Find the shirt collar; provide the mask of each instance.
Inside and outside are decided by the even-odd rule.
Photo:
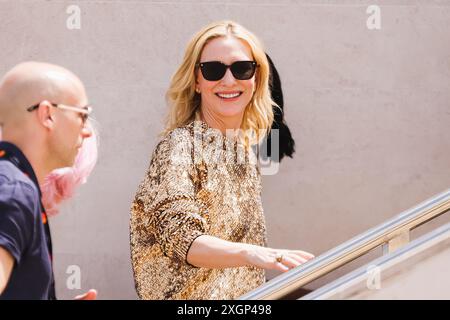
[[[33,169],[30,163],[26,157],[20,149],[15,145],[11,143],[4,141],[0,141],[0,160],[8,160],[26,175],[31,179],[36,186],[38,190],[40,199],[42,197],[41,190],[37,178]]]

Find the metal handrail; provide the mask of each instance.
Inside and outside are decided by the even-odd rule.
[[[338,268],[352,261],[379,246],[384,245],[384,252],[391,252],[403,246],[409,242],[409,235],[410,231],[450,210],[450,189],[445,191],[429,199],[375,227],[330,250],[323,254],[281,275],[274,278],[261,286],[242,296],[238,299],[245,300],[270,299],[278,299]]]
[[[432,248],[442,244],[446,249],[450,243],[450,222],[412,241],[407,245],[397,250],[391,254],[384,255],[372,261],[367,265],[361,267],[347,274],[300,298],[302,300],[318,300],[327,299],[337,295],[348,289],[358,283],[365,282],[367,290],[371,289],[367,286],[369,274],[373,275],[377,272],[386,272],[385,270],[394,266],[400,267],[399,264],[406,261],[419,254],[423,254]]]

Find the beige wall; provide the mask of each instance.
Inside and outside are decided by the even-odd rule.
[[[297,143],[295,158],[284,161],[278,174],[264,177],[263,198],[271,247],[301,248],[319,254],[428,197],[450,187],[450,41],[450,1],[399,1],[316,0],[280,1],[167,1],[32,1],[0,0],[0,75],[18,62],[32,59],[60,64],[74,71],[84,80],[100,126],[101,142],[99,162],[87,185],[80,189],[75,199],[66,205],[61,215],[51,221],[54,239],[57,288],[60,298],[69,298],[82,291],[67,289],[66,282],[68,265],[81,267],[82,290],[97,287],[101,298],[135,298],[129,255],[128,220],[130,202],[146,168],[165,114],[164,93],[171,76],[181,59],[185,45],[193,33],[212,20],[228,18],[241,22],[261,38],[278,67],[283,83],[287,118]],[[381,6],[381,30],[369,30],[366,26],[368,5],[375,3]],[[68,30],[66,7],[75,3],[81,8],[81,30]]]

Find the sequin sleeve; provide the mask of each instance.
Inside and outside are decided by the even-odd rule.
[[[164,138],[155,148],[149,168],[143,181],[140,185],[133,204],[135,210],[141,214],[141,228],[152,236],[164,255],[178,262],[187,264],[187,253],[193,241],[199,236],[205,234],[208,228],[206,216],[206,207],[197,199],[195,182],[197,174],[192,158],[192,138],[186,130],[177,130]]]

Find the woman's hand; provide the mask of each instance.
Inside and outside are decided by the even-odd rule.
[[[279,270],[285,272],[306,262],[315,256],[305,251],[295,250],[275,249],[244,243],[226,241],[209,235],[203,235],[196,238],[191,245],[187,255],[187,262],[197,267],[208,268],[229,268],[247,266],[251,266],[259,268]]]
[[[315,257],[310,253],[299,250],[273,249],[259,246],[251,245],[247,251],[246,249],[246,259],[249,266],[252,266],[265,269],[271,269],[280,271],[285,272],[302,264]]]

